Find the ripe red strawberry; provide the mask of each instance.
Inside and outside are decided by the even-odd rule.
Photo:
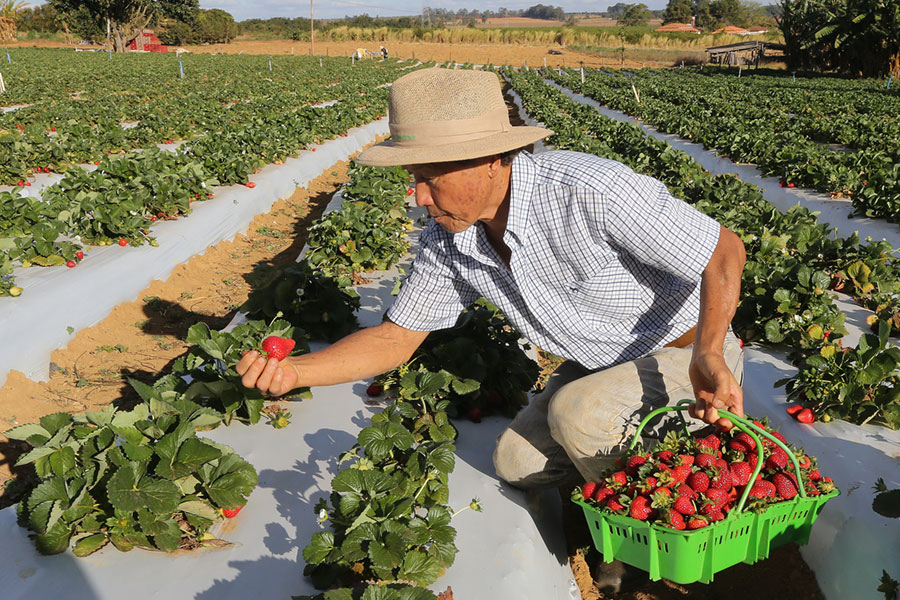
[[[673,467],[671,471],[673,481],[677,484],[680,483],[685,482],[687,478],[692,472],[691,466],[685,465],[678,465]]]
[[[748,462],[739,461],[732,463],[729,467],[729,471],[731,475],[733,484],[738,485],[747,485],[752,475],[753,468],[751,468]]]
[[[597,488],[593,495],[593,499],[598,502],[603,502],[605,501],[615,494],[614,490],[608,487],[604,486]]]
[[[125,238],[120,238],[118,241],[118,245],[122,246],[123,247],[127,245],[128,245],[128,240]]]
[[[412,188],[408,188],[407,193],[409,195],[413,195],[415,192],[416,191]]]
[[[756,449],[756,442],[749,433],[741,431],[734,435],[734,439],[738,441],[743,443],[750,451]]]
[[[803,406],[798,404],[793,405],[789,406],[785,409],[788,415],[794,416],[795,415],[803,409]]]
[[[714,455],[705,452],[698,455],[695,460],[695,465],[701,468],[706,468],[714,465],[716,458]]]
[[[748,498],[757,498],[764,499],[770,497],[774,494],[774,490],[770,490],[767,486],[760,485],[761,481],[753,485],[748,493]]]
[[[56,132],[56,128],[55,127],[51,127],[50,130],[52,132]]]
[[[722,509],[716,509],[711,511],[706,515],[710,522],[717,522],[722,520],[726,517]]]
[[[680,513],[675,510],[667,510],[667,521],[666,526],[676,530],[683,530],[686,528],[686,524],[684,518],[681,513]]]
[[[696,508],[691,498],[685,495],[680,495],[675,498],[673,505],[674,510],[683,515],[691,515],[696,513]]]
[[[687,529],[694,530],[702,528],[707,526],[708,522],[705,518],[698,516],[693,517],[687,521]]]
[[[785,444],[787,444],[787,440],[786,439],[780,432],[774,430],[769,432],[771,435],[780,441]]]
[[[281,362],[288,356],[295,346],[295,341],[292,339],[283,338],[276,336],[269,336],[262,341],[261,348],[268,358],[274,358]]]
[[[727,446],[729,450],[743,453],[747,453],[751,450],[746,444],[741,441],[736,439],[732,439],[727,442]]]
[[[606,507],[610,510],[614,512],[620,512],[626,507],[620,502],[618,496],[612,495],[607,499]]]
[[[81,260],[82,258],[83,260],[84,255],[83,251],[77,251],[75,255],[77,259]]]
[[[66,262],[66,265],[68,268],[72,268],[76,266],[76,262],[71,260],[70,260]]]
[[[628,458],[626,462],[626,468],[625,466],[626,473],[633,476],[637,473],[638,469],[642,464],[646,463],[646,457],[642,455],[636,455]]]
[[[470,420],[475,423],[480,423],[482,419],[482,412],[480,408],[477,407],[473,407],[469,409],[467,416]]]
[[[661,462],[666,463],[670,463],[674,457],[674,453],[669,450],[663,450],[656,453],[656,458]]]
[[[795,482],[793,481],[783,473],[777,473],[771,477],[772,484],[774,484],[777,496],[788,500],[797,495],[798,491]]]
[[[793,188],[795,187],[795,183],[791,182],[787,184],[789,188]]]
[[[802,455],[797,456],[798,464],[799,462],[800,467],[804,469],[808,469],[811,465],[811,461],[808,456],[800,454]]]
[[[758,481],[754,485],[754,487],[759,487],[765,490],[766,496],[770,498],[774,497],[776,493],[776,489],[773,483],[768,480],[763,479]]]
[[[779,448],[768,456],[764,465],[768,468],[776,470],[782,470],[786,468],[789,460],[787,454],[781,449]]]
[[[710,434],[698,440],[698,445],[702,447],[709,448],[713,450],[717,450],[721,448],[721,441],[715,434]]]
[[[651,506],[650,498],[640,495],[635,497],[630,506],[629,515],[633,518],[643,521],[648,519],[654,511]]]
[[[806,424],[812,424],[815,420],[815,416],[810,408],[805,408],[798,412],[794,417],[800,422]]]
[[[677,487],[676,491],[679,495],[683,495],[693,499],[697,498],[698,494],[686,483],[682,483]]]
[[[614,488],[625,486],[627,483],[627,474],[623,471],[617,471],[607,478],[607,482]]]
[[[597,482],[586,482],[582,487],[582,496],[586,499],[592,498],[597,487]]]
[[[677,458],[676,457],[676,462],[682,465],[691,466],[695,463],[695,456],[690,454],[679,454]]]
[[[243,506],[241,506],[235,509],[222,509],[223,516],[227,518],[233,518],[242,510]]]
[[[818,469],[813,469],[815,470],[810,470],[807,476],[808,479],[813,482],[818,481],[822,479],[822,475]]]
[[[246,183],[245,186],[252,189],[253,187],[254,189],[256,185],[255,182],[249,181],[251,182]]]
[[[720,489],[726,491],[726,492],[732,488],[733,482],[729,469],[727,468],[720,469],[710,480],[710,489]]]
[[[728,492],[720,488],[710,488],[705,494],[706,499],[712,502],[713,506],[716,508],[720,508],[728,502],[729,498]]]
[[[373,382],[367,387],[366,394],[371,397],[380,396],[383,392],[383,385],[378,382]]]
[[[705,492],[709,489],[710,481],[709,477],[704,471],[697,471],[687,477],[686,482],[695,492]]]

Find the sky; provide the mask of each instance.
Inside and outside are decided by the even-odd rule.
[[[338,18],[363,14],[385,17],[408,16],[422,14],[423,0],[313,0],[313,13],[315,18]],[[228,12],[238,21],[254,18],[266,19],[273,17],[309,17],[310,6],[308,1],[268,0],[200,0],[201,9],[219,8]],[[567,12],[580,12],[584,11],[601,12],[619,0],[603,3],[587,0],[572,0],[562,3],[551,0],[490,0],[486,2],[482,0],[426,0],[428,7],[450,10],[466,9],[497,10],[502,7],[513,10],[524,9],[537,4],[560,6]],[[667,0],[643,0],[644,5],[653,10],[666,8]],[[621,0],[625,3],[642,1],[642,0]]]

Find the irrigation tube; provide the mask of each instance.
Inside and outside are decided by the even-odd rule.
[[[209,247],[245,231],[257,214],[265,213],[278,198],[290,197],[297,187],[303,187],[336,162],[346,159],[388,131],[387,119],[382,119],[348,131],[348,136],[331,140],[315,147],[316,151],[302,151],[297,158],[289,158],[281,165],[268,165],[250,178],[258,184],[252,189],[241,186],[216,187],[214,199],[195,204],[192,214],[185,218],[158,223],[152,228],[160,247],[123,248],[116,246],[92,247],[83,262],[72,270],[65,267],[17,269],[16,283],[25,290],[21,297],[0,297],[0,330],[4,335],[4,343],[0,347],[0,385],[4,384],[10,370],[17,369],[33,380],[48,380],[51,351],[66,346],[75,332],[99,323],[120,303],[133,300],[154,280],[165,280],[176,266],[203,252]]]

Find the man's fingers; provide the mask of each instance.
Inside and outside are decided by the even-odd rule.
[[[251,361],[243,375],[241,381],[244,386],[250,388],[256,387],[258,379],[266,365],[265,359],[258,357],[255,360]],[[245,361],[243,358],[241,362]]]
[[[256,388],[265,393],[269,391],[272,386],[272,381],[278,366],[278,360],[274,358],[270,358],[266,361],[265,366],[256,382]]]
[[[244,375],[259,356],[258,352],[254,350],[244,353],[241,359],[236,366],[236,370],[239,375]]]

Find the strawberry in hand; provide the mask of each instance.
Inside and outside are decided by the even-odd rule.
[[[262,341],[261,348],[268,358],[275,358],[280,362],[290,355],[296,343],[293,339],[282,338],[275,336],[269,336]]]

